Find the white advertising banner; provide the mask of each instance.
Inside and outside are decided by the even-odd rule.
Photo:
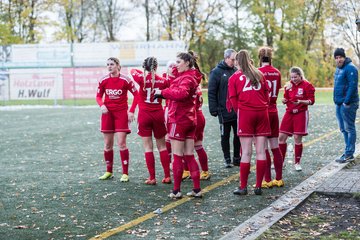
[[[10,100],[31,99],[63,99],[63,88],[62,69],[58,68],[54,69],[47,68],[49,69],[10,69]]]
[[[146,57],[153,56],[157,58],[159,65],[165,65],[170,60],[175,60],[177,52],[186,51],[186,44],[182,41],[150,41],[148,42],[127,42],[93,43],[56,44],[19,44],[7,46],[3,46],[1,54],[1,59],[3,67],[8,68],[37,68],[68,67],[97,67],[106,66],[106,60],[110,57],[115,57],[119,58],[122,66],[141,66],[143,61]]]
[[[7,67],[63,67],[71,65],[71,48],[69,44],[21,44],[17,45],[12,45],[11,52],[11,62],[6,63]]]
[[[116,57],[120,59],[121,65],[126,66],[131,66],[142,65],[143,60],[149,56],[153,56],[157,58],[159,65],[166,65],[167,61],[176,59],[177,52],[186,51],[186,44],[182,41],[151,41],[147,42],[122,42],[100,43],[84,43],[74,44],[74,62],[75,66],[105,66],[106,60],[110,57]]]

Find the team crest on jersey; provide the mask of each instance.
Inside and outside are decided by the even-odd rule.
[[[303,88],[298,88],[297,96],[298,95],[303,95]]]

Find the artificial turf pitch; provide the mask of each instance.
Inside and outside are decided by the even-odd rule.
[[[136,135],[136,125],[132,123],[132,132],[128,137],[127,143],[130,153],[129,183],[119,182],[121,164],[119,158],[118,148],[114,147],[115,157],[114,162],[115,178],[107,181],[99,181],[98,177],[104,173],[105,167],[103,160],[103,139],[99,129],[100,110],[95,107],[29,108],[14,108],[0,111],[0,169],[1,173],[0,198],[0,239],[89,239],[98,235],[110,239],[217,239],[271,203],[284,193],[301,182],[338,156],[343,148],[343,139],[337,127],[333,105],[315,105],[310,107],[309,135],[303,139],[305,144],[302,162],[303,172],[294,172],[291,159],[287,159],[284,175],[285,187],[264,190],[262,196],[254,196],[251,187],[255,181],[254,171],[250,174],[249,183],[250,195],[237,197],[231,193],[238,185],[238,167],[225,170],[223,163],[218,120],[208,114],[207,106],[203,107],[207,122],[205,133],[204,146],[209,156],[209,167],[212,174],[211,181],[201,181],[202,188],[207,189],[203,199],[190,199],[177,204],[167,197],[172,185],[160,184],[163,176],[157,151],[155,155],[156,159],[158,184],[154,186],[145,185],[144,181],[148,176],[143,154],[141,139]],[[183,194],[192,189],[191,180],[187,180],[182,183]],[[159,208],[165,208],[162,214],[151,214]],[[283,106],[279,106],[280,119],[284,111]]]

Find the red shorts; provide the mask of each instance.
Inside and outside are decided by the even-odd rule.
[[[181,141],[185,141],[185,139],[194,139],[195,137],[196,126],[195,125],[189,126],[178,125],[175,123],[168,123],[167,126],[169,139],[171,139]]]
[[[242,110],[238,109],[238,136],[246,137],[257,136],[269,136],[271,133],[269,119],[269,115],[267,110],[260,111],[256,111]]]
[[[285,113],[281,122],[280,128],[280,132],[288,135],[291,136],[294,134],[302,136],[306,136],[308,133],[308,129],[309,115],[308,111],[302,111],[304,112],[299,112],[295,114],[286,112]]]
[[[197,123],[195,133],[195,142],[198,141],[203,141],[204,132],[205,124],[205,118],[202,112],[203,111],[198,111],[197,114]]]
[[[268,138],[278,138],[279,134],[279,121],[278,112],[269,112],[269,118],[271,134]]]
[[[166,134],[167,133],[165,124],[164,119],[164,113],[162,109],[160,109],[156,111],[145,111],[140,109],[138,115],[138,135],[142,137],[152,137],[152,133],[154,133],[154,137],[157,139],[163,138]]]
[[[120,111],[109,111],[109,112],[105,114],[101,114],[101,127],[100,131],[104,133],[124,132],[129,133],[131,132],[128,120],[128,115],[127,110],[124,110]]]

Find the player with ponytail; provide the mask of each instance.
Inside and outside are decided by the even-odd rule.
[[[132,69],[130,72],[133,78],[139,85],[139,94],[135,102],[139,105],[138,122],[138,134],[142,139],[145,152],[145,159],[149,174],[149,178],[145,180],[145,184],[152,185],[157,184],[155,170],[155,158],[153,150],[153,143],[152,136],[154,136],[160,156],[160,161],[162,165],[164,173],[164,177],[161,183],[169,184],[171,183],[170,170],[170,161],[168,152],[166,148],[165,139],[166,132],[164,113],[162,106],[162,99],[156,98],[155,100],[153,91],[163,89],[167,87],[167,81],[162,77],[156,74],[158,63],[156,57],[149,57],[144,60],[142,67],[143,67],[143,71]]]

